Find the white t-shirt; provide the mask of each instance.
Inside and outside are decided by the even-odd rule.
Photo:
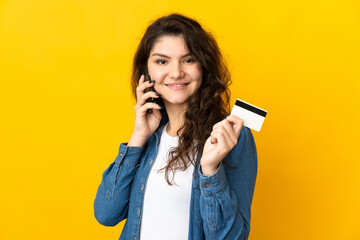
[[[147,183],[144,196],[143,209],[140,231],[140,240],[181,240],[188,239],[189,222],[192,178],[194,167],[191,163],[185,171],[179,170],[176,171],[174,180],[175,184],[170,186],[166,181],[165,176],[165,170],[162,170],[159,174],[157,171],[166,165],[169,151],[172,147],[177,147],[179,138],[168,135],[166,131],[167,125],[166,125],[162,133],[156,158],[148,177]],[[171,170],[168,175],[171,182],[172,176]]]

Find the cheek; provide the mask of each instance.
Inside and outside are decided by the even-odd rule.
[[[164,81],[165,77],[166,74],[164,72],[157,69],[153,69],[153,71],[148,70],[152,80],[155,80],[155,86],[154,84],[155,91],[162,91]]]
[[[199,85],[201,85],[202,79],[203,77],[202,70],[199,66],[198,68],[194,69],[192,73],[193,79],[196,79]]]
[[[164,74],[162,72],[158,71],[153,71],[151,74],[152,79],[159,83],[162,81],[163,77]]]
[[[151,79],[157,81],[157,82],[161,82],[163,78],[164,74],[164,72],[157,68],[153,68],[149,67],[149,73],[151,77]]]

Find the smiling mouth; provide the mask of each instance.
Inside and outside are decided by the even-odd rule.
[[[179,87],[188,85],[190,83],[183,83],[179,84],[165,84],[166,86]]]
[[[171,83],[169,84],[165,84],[165,86],[169,89],[177,91],[178,90],[182,90],[187,89],[187,85],[189,85],[189,83]]]

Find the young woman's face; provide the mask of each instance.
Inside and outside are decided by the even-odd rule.
[[[150,52],[148,63],[149,73],[153,81],[155,79],[155,89],[161,96],[166,107],[173,105],[180,105],[187,106],[187,101],[199,88],[202,81],[202,68],[200,64],[190,53],[184,39],[181,35],[179,36],[164,36],[158,39]]]

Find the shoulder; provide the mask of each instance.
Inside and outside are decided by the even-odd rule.
[[[255,141],[253,135],[251,131],[248,127],[244,126],[243,126],[238,137],[238,141],[235,147],[233,148],[248,148],[254,146],[255,146]]]
[[[230,152],[228,156],[228,160],[230,164],[235,164],[235,166],[239,164],[239,162],[246,161],[257,161],[257,152],[255,142],[253,135],[251,131],[248,127],[243,126],[240,132],[237,143],[234,147]]]

